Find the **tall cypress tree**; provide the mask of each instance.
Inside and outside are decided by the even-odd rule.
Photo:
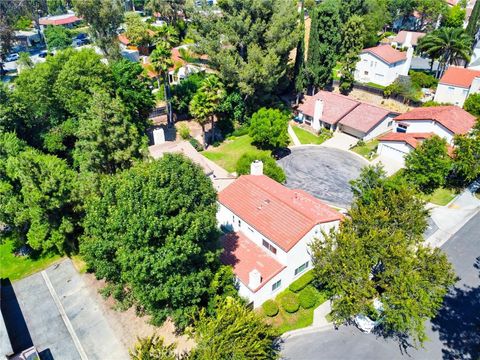
[[[477,1],[475,4],[468,22],[468,24],[466,28],[466,32],[473,38],[475,39],[476,34],[478,30],[478,28],[480,17],[480,1]],[[473,45],[474,47],[475,45],[475,40]]]
[[[337,52],[339,48],[341,37],[340,31],[341,25],[338,3],[334,0],[327,0],[315,8],[312,15],[306,70],[308,74],[308,84],[314,92],[319,88],[323,88],[330,84],[333,79],[332,72],[336,62]]]
[[[305,35],[304,4],[302,0],[300,15],[300,36],[297,44],[296,51],[296,55],[294,69],[294,77],[295,89],[297,93],[297,104],[298,102],[300,93],[304,91],[307,84],[305,76]]]

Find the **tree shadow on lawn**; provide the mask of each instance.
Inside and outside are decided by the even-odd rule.
[[[432,320],[433,330],[438,332],[440,340],[444,345],[444,349],[442,349],[444,359],[480,359],[480,287],[456,287],[445,297],[443,306],[436,317]],[[477,257],[474,267],[480,271],[480,257]]]

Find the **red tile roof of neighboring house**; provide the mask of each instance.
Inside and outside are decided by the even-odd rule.
[[[353,109],[353,110],[340,120],[340,124],[347,126],[367,134],[371,130],[390,114],[392,113],[391,111],[372,105],[366,103],[362,103]]]
[[[379,138],[379,141],[398,142],[404,142],[411,146],[411,147],[416,148],[421,142],[421,141],[431,137],[435,134],[431,133],[400,133],[397,132],[393,133],[389,133],[384,135]]]
[[[480,77],[480,71],[473,70],[461,67],[454,67],[452,66],[447,69],[442,77],[439,82],[441,84],[450,85],[465,88],[470,88],[472,82],[476,77]]]
[[[244,284],[254,292],[258,291],[261,288],[276,275],[282,271],[285,267],[261,248],[248,238],[241,232],[225,234],[222,239],[224,250],[220,257],[221,260],[224,264],[233,266],[234,273],[240,280]],[[254,269],[258,270],[261,275],[261,282],[258,287],[253,289],[249,287],[249,274]]]
[[[361,103],[343,95],[325,91],[320,91],[313,96],[305,96],[303,101],[298,108],[299,111],[306,115],[313,117],[314,115],[315,103],[316,99],[320,99],[324,102],[323,113],[321,120],[330,124],[335,124]]]
[[[126,36],[125,33],[123,33],[118,35],[118,39],[122,44],[127,45],[131,42],[130,41]]]
[[[236,181],[219,193],[218,198],[219,202],[267,238],[287,252],[293,247],[317,224],[335,221],[342,219],[342,215],[338,212],[311,195],[301,190],[291,190],[266,176],[244,175],[239,177]]]
[[[49,17],[44,17],[39,19],[39,24],[42,25],[62,25],[71,24],[81,20],[82,19],[72,14],[68,14],[66,15],[61,15]]]
[[[363,49],[361,53],[369,53],[375,56],[385,62],[391,64],[406,60],[407,56],[406,52],[402,52],[397,50],[393,48],[389,45],[379,45],[379,46]]]
[[[475,117],[459,107],[451,105],[452,106],[446,106],[426,107],[416,108],[403,114],[402,114],[395,118],[395,121],[407,121],[434,120],[455,134],[463,134],[469,132],[475,124]]]
[[[407,38],[407,34],[410,33],[412,34],[411,40],[411,44],[415,47],[418,43],[418,40],[427,34],[420,32],[408,31],[402,30],[393,38],[392,42],[395,42],[399,44],[403,44]]]
[[[436,134],[433,133],[389,133],[380,137],[379,140],[381,142],[405,142],[413,148],[417,148],[424,140],[430,138]],[[453,147],[447,144],[447,151],[449,156],[453,158],[454,151]]]

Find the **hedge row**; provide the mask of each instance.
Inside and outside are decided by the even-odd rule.
[[[289,289],[294,292],[298,292],[305,288],[308,285],[314,280],[314,276],[313,271],[310,270],[295,281],[290,284]]]

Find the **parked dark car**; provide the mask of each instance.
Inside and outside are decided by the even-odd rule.
[[[43,58],[45,58],[49,55],[53,55],[50,53],[50,54],[46,51],[43,51],[39,53],[38,56],[38,57]]]
[[[79,33],[75,38],[75,39],[80,40],[87,39],[88,37],[88,35],[84,33]]]

